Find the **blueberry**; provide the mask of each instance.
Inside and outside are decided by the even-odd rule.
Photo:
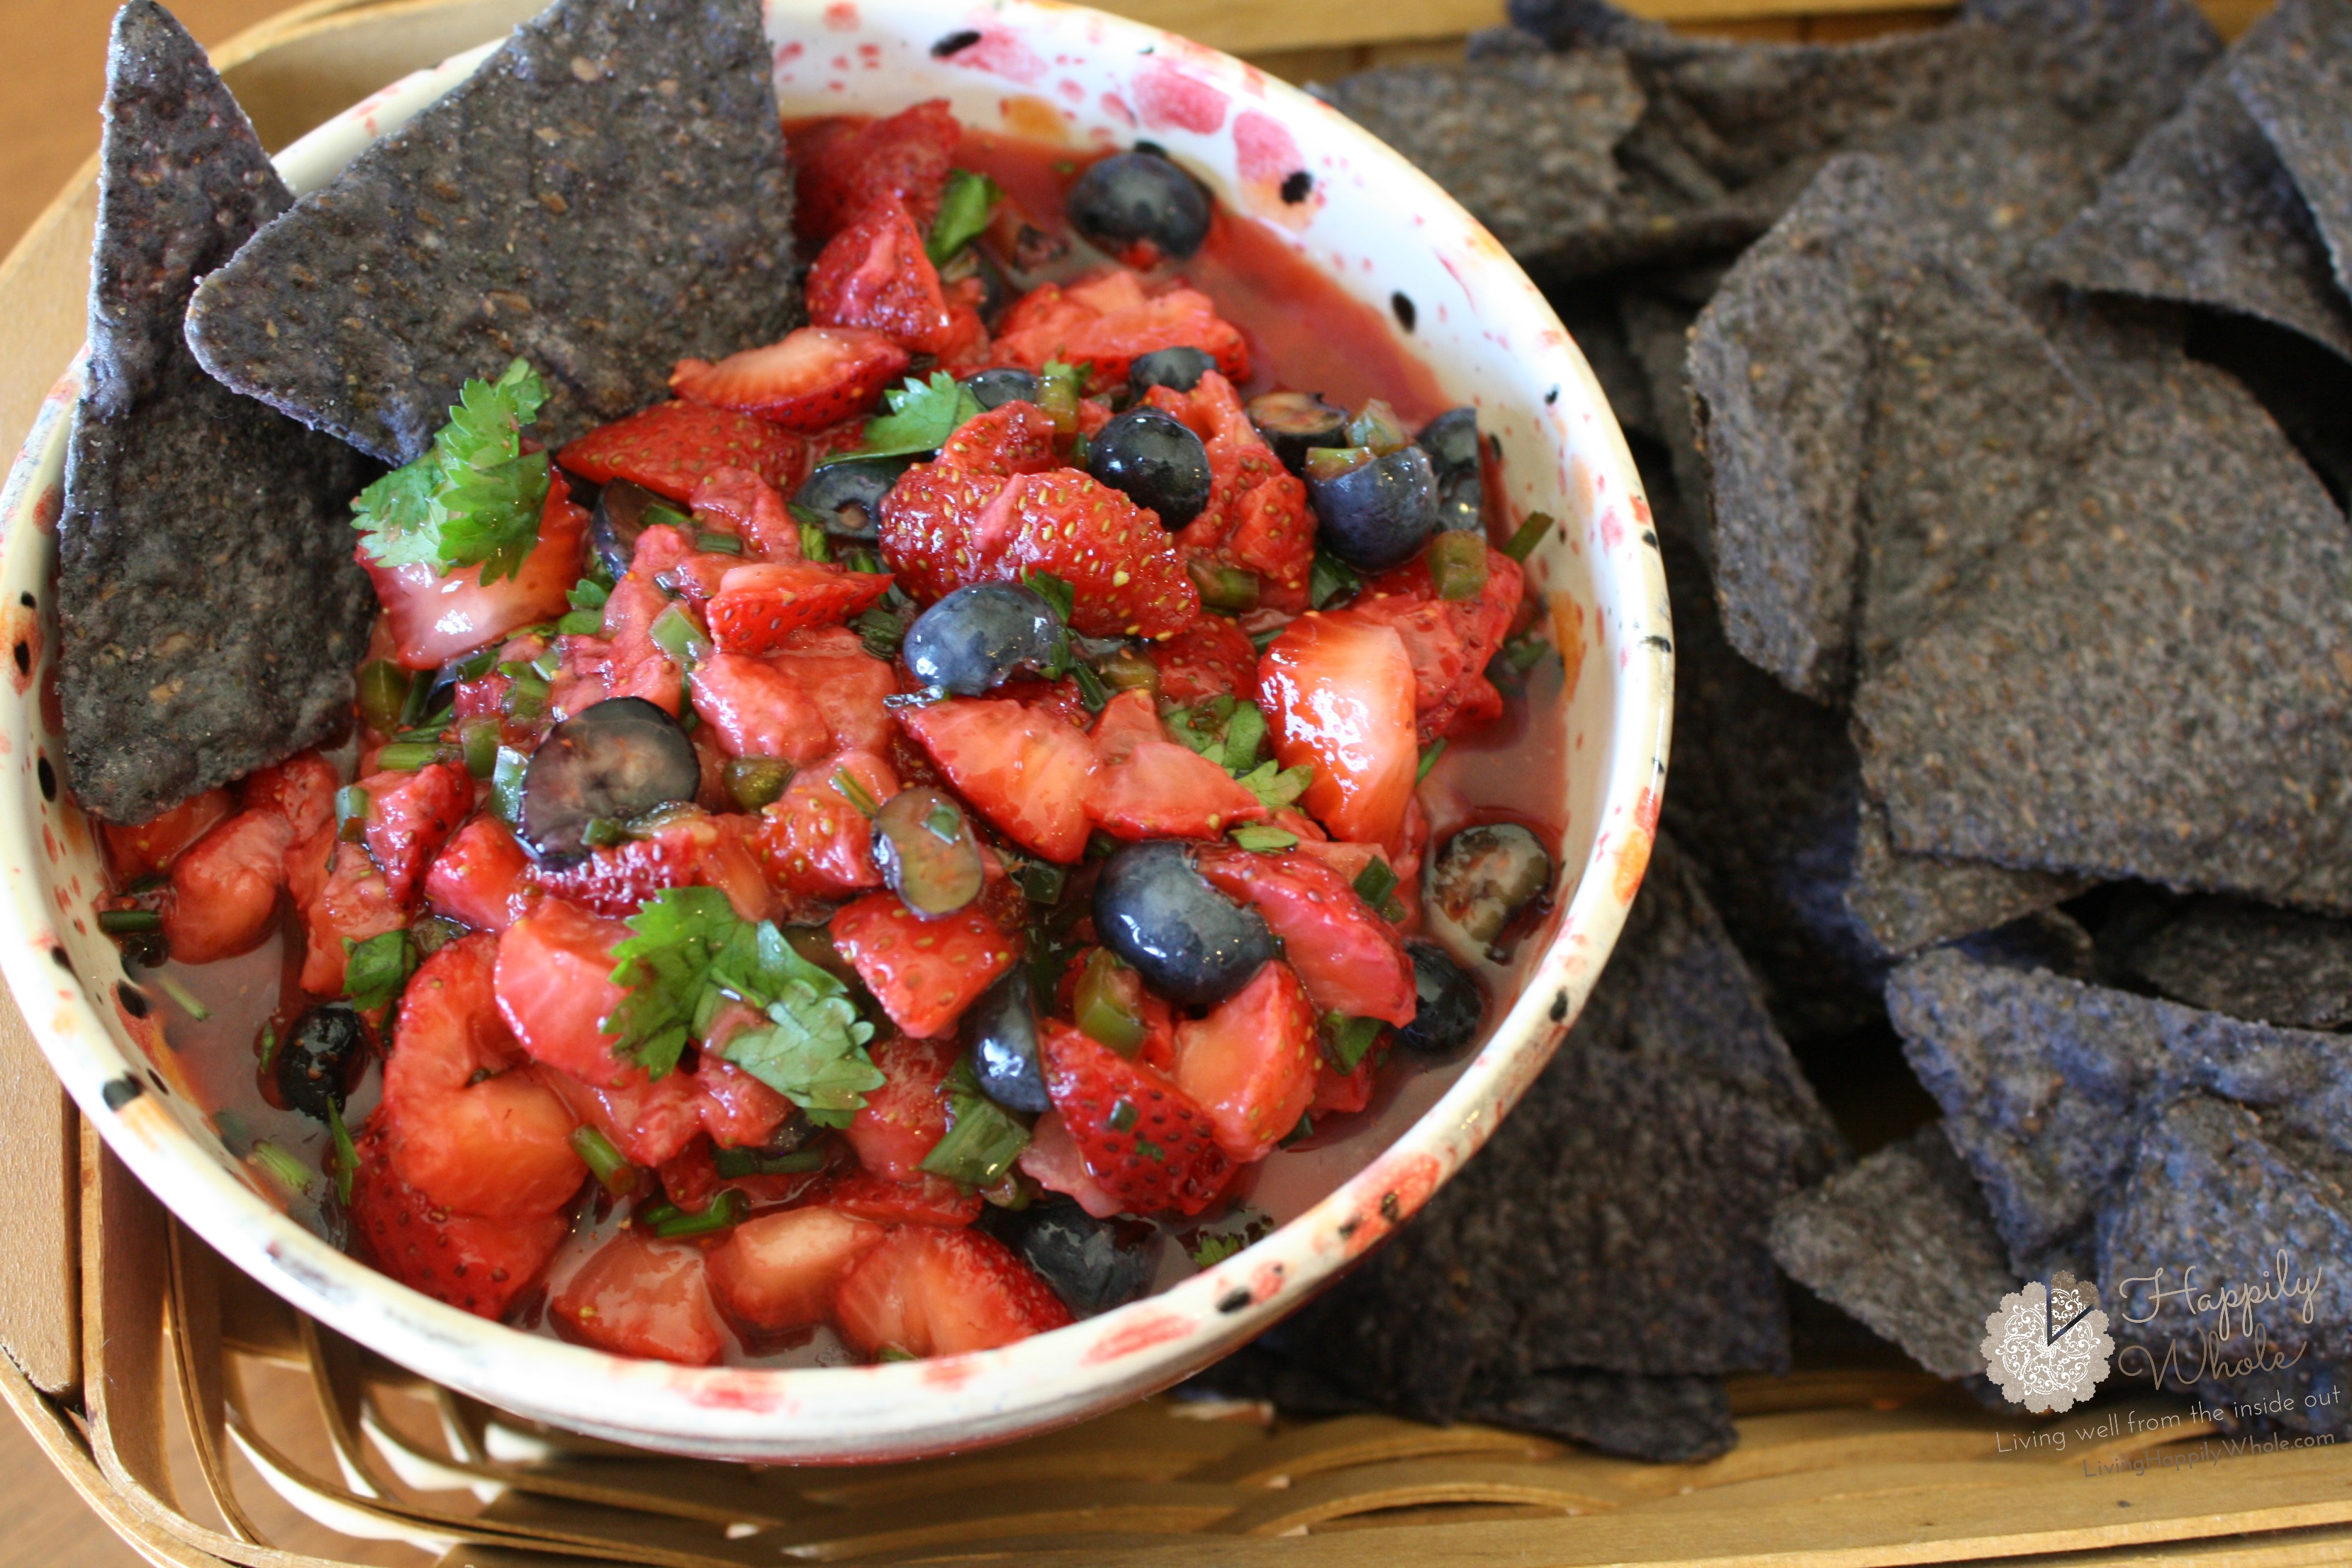
[[[1097,480],[1126,494],[1134,502],[1157,513],[1162,526],[1172,532],[1195,519],[1209,500],[1212,477],[1205,447],[1200,437],[1181,421],[1157,408],[1139,407],[1113,418],[1090,440],[1087,470]]]
[[[986,880],[986,862],[961,808],[940,791],[919,784],[901,791],[882,805],[873,819],[872,858],[886,884],[919,918],[937,918],[962,910],[979,896]]]
[[[991,410],[1013,402],[1038,403],[1043,386],[1038,377],[1027,371],[1010,366],[982,371],[968,378],[963,384],[983,408]]]
[[[1030,979],[1025,967],[1017,966],[991,985],[966,1011],[961,1023],[974,1076],[982,1093],[999,1105],[1015,1111],[1040,1115],[1051,1108],[1038,1048],[1036,1015]]]
[[[628,480],[615,479],[604,486],[591,517],[590,542],[604,570],[615,582],[629,571],[638,539],[646,528],[657,521],[686,521],[685,512],[656,492]]]
[[[633,697],[604,700],[552,727],[533,754],[524,774],[518,827],[520,840],[536,861],[563,861],[585,853],[585,832],[593,820],[625,821],[664,803],[693,800],[699,789],[700,767],[692,743],[675,720],[654,703]]]
[[[1095,1218],[1073,1200],[1059,1197],[1017,1211],[992,1210],[985,1227],[1023,1258],[1046,1282],[1076,1317],[1090,1317],[1137,1299],[1148,1290],[1157,1262],[1159,1236],[1142,1224]]]
[[[1217,368],[1213,355],[1192,346],[1172,346],[1139,354],[1130,363],[1129,377],[1129,395],[1139,398],[1152,386],[1163,386],[1178,392],[1191,393],[1205,374]]]
[[[908,668],[923,685],[957,695],[974,696],[987,692],[1021,671],[1040,669],[1054,661],[1064,633],[1058,616],[1042,596],[1021,584],[990,581],[957,590],[927,608],[908,629],[900,651]]]
[[[1276,952],[1272,933],[1256,910],[1234,904],[1202,878],[1185,846],[1171,839],[1126,845],[1103,863],[1094,891],[1092,910],[1099,939],[1163,996],[1184,1005],[1213,1006],[1238,992]]]
[[[914,459],[911,455],[881,458],[837,459],[817,467],[791,500],[793,505],[819,514],[825,532],[835,537],[870,542],[878,539],[877,517],[881,500]]]
[[[1328,553],[1363,573],[1378,573],[1402,564],[1417,554],[1438,523],[1439,490],[1428,455],[1419,447],[1406,447],[1329,479],[1308,478],[1310,496],[1318,518],[1318,543]]]
[[[1424,900],[1431,911],[1481,946],[1491,946],[1529,905],[1549,893],[1554,870],[1549,854],[1528,828],[1508,822],[1471,826],[1456,834],[1444,847],[1429,873]]]
[[[1412,1022],[1395,1032],[1395,1044],[1424,1057],[1444,1059],[1455,1055],[1472,1042],[1483,1019],[1484,997],[1478,980],[1436,942],[1418,938],[1407,941],[1406,947],[1413,963],[1418,1007]]]
[[[324,1121],[331,1109],[339,1110],[358,1077],[369,1050],[365,1028],[358,1012],[346,1003],[330,1003],[302,1015],[278,1047],[272,1068],[279,1097],[286,1108]]]
[[[1306,452],[1312,447],[1345,447],[1348,413],[1325,402],[1317,395],[1295,392],[1274,392],[1250,399],[1245,409],[1253,424],[1279,460],[1294,474],[1304,474]]]
[[[1202,245],[1210,227],[1211,207],[1207,195],[1192,178],[1165,158],[1142,151],[1108,157],[1089,166],[1068,191],[1064,206],[1072,225],[1087,238],[1116,255],[1139,243],[1150,244],[1167,258],[1190,258]]]
[[[1484,531],[1484,516],[1479,435],[1475,409],[1461,406],[1441,415],[1423,426],[1416,442],[1429,455],[1440,491],[1438,529],[1448,531]]]

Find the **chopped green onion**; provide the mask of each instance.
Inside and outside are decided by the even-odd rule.
[[[628,1221],[634,1226],[648,1228],[678,1216],[683,1211],[665,1199],[657,1199],[635,1205]]]
[[[334,803],[338,839],[344,842],[362,841],[365,824],[372,805],[370,792],[359,784],[343,786],[335,793]]]
[[[1084,663],[1076,663],[1071,667],[1071,674],[1077,687],[1082,704],[1089,712],[1099,712],[1109,701],[1109,691],[1095,669]]]
[[[684,531],[691,521],[691,518],[685,512],[667,504],[654,503],[646,506],[639,513],[640,528],[665,526]]]
[[[780,1154],[767,1154],[754,1149],[719,1147],[713,1150],[714,1163],[721,1178],[737,1179],[750,1176],[809,1173],[823,1169],[827,1160],[822,1150],[805,1149]]]
[[[1159,689],[1159,668],[1152,659],[1137,649],[1122,645],[1117,650],[1096,663],[1093,668],[1105,686],[1114,691],[1139,690],[1156,696]]]
[[[1066,884],[1067,874],[1062,868],[1043,861],[1031,860],[1022,863],[1018,876],[1024,897],[1034,903],[1054,904],[1060,900]]]
[[[401,710],[400,723],[403,728],[415,727],[424,721],[435,682],[431,677],[420,675],[412,679]]]
[[[1347,447],[1309,448],[1306,454],[1304,467],[1307,478],[1312,481],[1331,481],[1364,467],[1375,460],[1376,455],[1369,446],[1351,445]]]
[[[1352,1017],[1333,1011],[1323,1017],[1321,1033],[1324,1053],[1336,1070],[1342,1073],[1352,1073],[1377,1040],[1385,1025],[1378,1018]]]
[[[1502,552],[1523,563],[1541,542],[1547,531],[1552,526],[1553,521],[1547,513],[1538,511],[1529,513],[1520,527],[1502,548]]]
[[[530,669],[544,682],[551,682],[560,671],[562,665],[562,657],[559,650],[550,647],[530,661]]]
[[[487,717],[467,720],[459,729],[459,746],[469,773],[476,778],[488,778],[495,775],[501,739],[499,722]]]
[[[1427,548],[1425,561],[1433,586],[1442,600],[1457,601],[1475,597],[1486,588],[1488,576],[1488,550],[1483,533],[1456,531],[1438,533]]]
[[[262,1140],[253,1145],[249,1157],[280,1184],[298,1196],[309,1196],[315,1179],[313,1173],[295,1155],[272,1142]]]
[[[1539,633],[1530,632],[1507,641],[1488,665],[1488,678],[1506,683],[1514,682],[1522,679],[1554,650]]]
[[[408,929],[410,939],[419,960],[427,957],[465,933],[467,929],[455,921],[440,916],[426,916],[414,922]]]
[[[1132,1058],[1140,1047],[1146,1036],[1145,1024],[1129,993],[1135,988],[1126,966],[1108,949],[1098,948],[1089,954],[1077,982],[1073,1001],[1074,1018],[1082,1032],[1122,1056]]]
[[[702,531],[695,535],[696,547],[700,552],[741,555],[744,552],[744,544],[740,536],[728,532],[713,531]]]
[[[870,547],[858,545],[847,548],[841,556],[839,563],[850,570],[873,574],[879,574],[887,569],[879,555]]]
[[[168,973],[155,972],[152,977],[156,985],[194,1021],[201,1023],[208,1020],[212,1016],[209,1008],[203,1004],[178,980]]]
[[[975,1188],[987,1188],[1003,1180],[1032,1139],[1029,1130],[1019,1121],[980,1092],[967,1058],[960,1059],[947,1084],[950,1127],[920,1163],[922,1171]]]
[[[1311,1114],[1302,1112],[1297,1123],[1279,1142],[1279,1146],[1289,1147],[1313,1136],[1314,1129]]]
[[[1267,731],[1263,712],[1254,702],[1242,702],[1237,704],[1227,724],[1223,747],[1223,763],[1230,772],[1247,773],[1257,765],[1259,749]]]
[[[1079,368],[1056,359],[1047,361],[1041,373],[1038,406],[1052,421],[1057,434],[1071,435],[1076,430],[1077,407],[1086,377]]]
[[[908,623],[908,617],[877,606],[865,611],[850,623],[856,630],[866,651],[874,657],[886,660],[896,658]]]
[[[1022,584],[1045,600],[1063,622],[1066,623],[1075,612],[1075,586],[1055,574],[1029,569],[1023,574]]]
[[[623,1196],[634,1189],[637,1177],[637,1170],[600,1130],[583,1123],[575,1129],[570,1138],[571,1146],[587,1166],[601,1185],[614,1197]]]
[[[125,934],[153,931],[162,930],[163,921],[159,912],[142,909],[124,909],[99,912],[97,919],[100,929],[109,934]]]
[[[461,680],[475,680],[483,678],[496,667],[501,644],[493,643],[468,656],[456,667],[456,671]]]
[[[361,713],[371,728],[387,735],[401,727],[402,716],[409,701],[414,682],[411,673],[391,660],[376,659],[362,667],[357,679],[357,700]]]
[[[517,722],[529,723],[536,720],[545,710],[551,689],[547,680],[530,664],[516,662],[499,665],[499,672],[507,677],[510,684],[502,700],[502,710]]]
[[[620,822],[607,817],[591,817],[583,826],[582,835],[583,843],[591,849],[614,847],[626,841],[630,836]]]
[[[730,758],[725,765],[724,779],[729,794],[743,812],[757,812],[782,797],[796,772],[793,764],[783,760],[761,757]]]
[[[270,1069],[279,1046],[279,1039],[274,1022],[264,1025],[258,1055],[258,1066],[265,1073]]]
[[[1360,590],[1363,579],[1355,570],[1335,557],[1319,552],[1314,558],[1310,573],[1309,593],[1311,607],[1318,609],[1325,608],[1337,598]]]
[[[718,1193],[704,1208],[698,1211],[675,1211],[652,1222],[650,1229],[656,1237],[674,1238],[711,1234],[730,1228],[740,1222],[747,1205],[740,1193],[730,1188]]]
[[[1377,910],[1399,884],[1399,878],[1384,858],[1374,856],[1354,879],[1353,889],[1364,902]]]
[[[799,526],[799,538],[803,555],[807,561],[816,563],[829,563],[832,560],[831,542],[822,524],[803,521]]]
[[[1375,456],[1383,456],[1402,450],[1412,443],[1394,410],[1385,400],[1371,397],[1348,423],[1345,433],[1350,446],[1367,448]]]
[[[852,804],[861,814],[871,819],[880,808],[880,804],[845,767],[838,767],[835,771],[831,781],[835,789]]]
[[[524,779],[530,763],[529,755],[512,747],[500,745],[497,751],[491,775],[491,803],[495,814],[511,827],[519,824]]]
[[[1246,824],[1233,830],[1229,837],[1237,847],[1246,850],[1264,852],[1276,852],[1294,847],[1299,841],[1297,836],[1277,827],[1261,824]]]
[[[562,616],[556,623],[558,633],[568,636],[595,636],[602,632],[604,615],[600,609],[575,609]]]
[[[1416,784],[1424,781],[1446,749],[1447,740],[1442,737],[1433,742],[1421,757],[1416,776]]]
[[[913,1352],[894,1344],[887,1344],[878,1348],[876,1353],[877,1361],[880,1363],[906,1363],[919,1360]]]
[[[352,1203],[358,1165],[358,1158],[353,1142],[341,1116],[339,1101],[330,1096],[328,1103],[328,1119],[336,1157],[336,1188],[339,1201],[347,1207]]]
[[[403,742],[387,744],[376,753],[375,765],[379,770],[395,772],[416,772],[438,760],[441,749],[437,743]]]
[[[655,618],[649,632],[651,639],[673,663],[689,669],[708,658],[713,649],[709,640],[682,604],[671,603]]]
[[[1216,563],[1197,556],[1187,563],[1187,571],[1198,589],[1203,607],[1213,611],[1238,615],[1256,607],[1262,584],[1256,574],[1247,569]]]

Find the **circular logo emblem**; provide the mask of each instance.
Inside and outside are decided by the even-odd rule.
[[[2114,1349],[2095,1286],[2063,1272],[2004,1297],[2000,1308],[1986,1319],[1986,1335],[1979,1346],[1990,1376],[2009,1401],[2037,1414],[2062,1413],[2089,1397],[2107,1373]]]

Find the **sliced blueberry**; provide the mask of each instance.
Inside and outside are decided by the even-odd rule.
[[[1272,934],[1257,910],[1234,904],[1202,878],[1185,846],[1171,839],[1126,845],[1103,863],[1091,905],[1099,939],[1161,995],[1185,1005],[1212,1006],[1237,993],[1276,952]]]
[[[1179,259],[1191,257],[1205,240],[1211,223],[1211,205],[1207,194],[1192,177],[1162,156],[1139,151],[1113,155],[1091,165],[1070,188],[1064,205],[1073,226],[1088,239],[1116,255],[1139,243],[1150,244],[1167,258]]]
[[[1163,386],[1178,392],[1189,393],[1197,386],[1202,375],[1217,367],[1213,357],[1199,348],[1181,345],[1150,351],[1136,357],[1130,363],[1129,377],[1129,393],[1138,399],[1151,387]]]
[[[1043,385],[1038,377],[1030,372],[1013,367],[1001,367],[978,372],[963,383],[983,408],[992,410],[1013,401],[1038,404]]]
[[[278,1048],[272,1066],[278,1094],[286,1108],[324,1122],[331,1108],[339,1110],[361,1072],[369,1049],[365,1028],[358,1012],[346,1003],[330,1003],[312,1009],[299,1019]]]
[[[575,858],[586,852],[585,834],[592,821],[624,822],[664,803],[693,800],[699,789],[700,768],[693,744],[673,718],[652,702],[633,696],[599,701],[552,728],[532,755],[523,777],[518,837],[534,859],[544,862]]]
[[[1251,399],[1245,407],[1252,423],[1280,461],[1294,474],[1304,473],[1307,450],[1313,447],[1333,447],[1346,445],[1347,413],[1313,394],[1275,391]]]
[[[1097,480],[1125,493],[1132,501],[1157,513],[1162,526],[1173,532],[1195,519],[1209,500],[1212,477],[1204,445],[1187,425],[1157,408],[1139,406],[1113,418],[1090,440],[1087,471]]]
[[[656,492],[628,480],[614,479],[604,486],[591,518],[590,539],[600,563],[615,582],[630,570],[638,539],[647,525],[664,520],[658,513],[671,514],[667,521],[685,521],[685,511]],[[657,513],[653,519],[646,516],[649,510]]]
[[[1439,507],[1438,488],[1428,455],[1418,447],[1406,447],[1329,479],[1308,478],[1310,496],[1318,518],[1318,543],[1328,553],[1363,573],[1381,573],[1413,558],[1436,527]]]
[[[910,672],[924,685],[958,695],[973,696],[987,692],[1021,671],[1041,669],[1054,659],[1062,639],[1063,626],[1053,607],[1038,594],[1015,583],[989,582],[961,588],[927,608],[906,631],[900,653]]]
[[[886,884],[918,916],[928,919],[947,915],[968,906],[983,889],[986,867],[981,848],[961,807],[941,791],[919,785],[900,791],[881,805],[873,821],[872,855]]]
[[[1484,1017],[1484,993],[1478,980],[1435,942],[1416,938],[1405,943],[1416,974],[1417,1010],[1411,1023],[1395,1032],[1395,1044],[1424,1057],[1445,1060],[1471,1044]]]
[[[910,455],[883,458],[837,459],[816,468],[792,499],[793,504],[820,515],[825,532],[835,537],[868,542],[878,539],[877,518],[881,500],[915,458]]]
[[[1439,489],[1439,531],[1484,531],[1484,514],[1479,437],[1475,408],[1459,407],[1442,414],[1423,427],[1416,443],[1429,454]]]
[[[1496,823],[1465,828],[1446,843],[1430,872],[1424,898],[1431,910],[1480,946],[1491,946],[1529,904],[1549,893],[1553,872],[1551,856],[1530,830],[1515,823]]]
[[[1156,1267],[1160,1238],[1151,1228],[1139,1223],[1097,1219],[1073,1200],[1059,1197],[1016,1211],[991,1210],[985,1227],[1023,1258],[1051,1287],[1076,1317],[1090,1317],[1139,1298],[1148,1289]]]
[[[965,1013],[961,1023],[975,1079],[982,1093],[999,1105],[1015,1111],[1040,1115],[1052,1108],[1039,1054],[1037,1016],[1026,967],[1016,966],[985,990]]]

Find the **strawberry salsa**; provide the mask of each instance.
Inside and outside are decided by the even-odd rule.
[[[357,497],[353,522],[382,608],[344,747],[299,755],[105,838],[120,891],[101,921],[173,1007],[173,1055],[230,1145],[307,1220],[399,1280],[454,1306],[614,1352],[685,1363],[912,1358],[994,1347],[1106,1309],[1244,1245],[1271,1221],[1251,1200],[1268,1165],[1330,1142],[1412,1073],[1459,1059],[1479,1034],[1498,963],[1549,904],[1555,841],[1539,822],[1425,780],[1448,742],[1526,730],[1517,688],[1543,656],[1518,564],[1546,520],[1511,527],[1472,410],[1440,411],[1368,311],[1291,279],[1204,291],[1247,270],[1250,231],[1150,146],[1082,163],[967,132],[935,101],[881,121],[826,120],[793,130],[809,326],[719,360],[678,363],[667,400],[548,452],[530,437],[542,384],[528,362],[467,386],[430,451]],[[1352,379],[1269,362],[1270,321],[1310,304],[1367,345]]]

